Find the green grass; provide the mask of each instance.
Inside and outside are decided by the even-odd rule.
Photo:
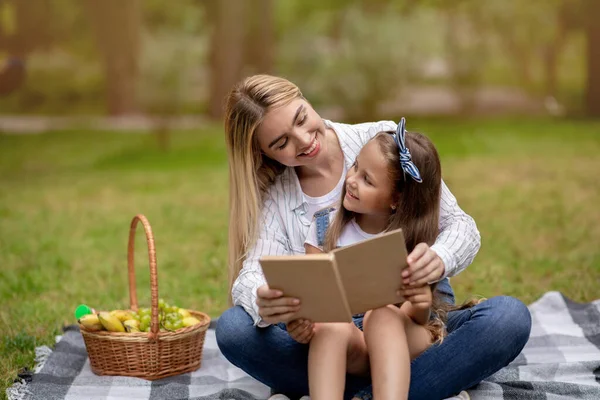
[[[21,368],[33,366],[34,346],[51,345],[63,324],[74,324],[73,310],[81,302],[102,310],[128,306],[126,250],[129,224],[135,214],[144,213],[151,222],[156,239],[160,296],[170,299],[179,305],[203,311],[216,318],[227,306],[226,250],[227,244],[227,161],[222,131],[217,126],[198,132],[174,132],[169,153],[158,151],[154,136],[105,132],[73,133],[63,132],[33,136],[0,136],[0,337],[0,392],[2,396]],[[452,281],[459,301],[472,294],[491,296],[508,293],[530,304],[546,291],[557,290],[577,301],[589,301],[600,297],[600,207],[600,122],[557,120],[418,120],[412,120],[410,127],[431,135],[441,154],[445,179],[464,210],[474,217],[482,234],[482,248],[473,265]],[[136,240],[136,276],[140,303],[149,304],[148,265],[144,237],[139,228]]]

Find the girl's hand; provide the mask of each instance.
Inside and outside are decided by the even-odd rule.
[[[419,243],[407,257],[408,267],[402,272],[403,284],[406,286],[414,287],[426,285],[431,282],[437,282],[443,275],[445,271],[445,267],[443,262],[436,252],[431,249],[426,243]]]
[[[430,285],[424,285],[426,286],[417,287],[413,288],[413,287],[400,290],[399,293],[404,297],[406,301],[410,302],[413,307],[418,310],[427,310],[431,309],[432,305],[433,298],[432,291]]]
[[[305,344],[309,343],[314,335],[314,324],[312,321],[304,319],[297,319],[290,322],[286,325],[289,335],[296,341],[300,343]]]
[[[282,292],[279,290],[270,289],[266,284],[258,288],[257,293],[257,298],[256,303],[259,308],[259,314],[263,321],[270,324],[275,324],[281,322],[286,323],[294,319],[295,315],[300,309],[300,303],[299,299],[288,297],[284,297]]]

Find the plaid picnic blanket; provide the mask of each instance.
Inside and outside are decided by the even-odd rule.
[[[468,391],[473,400],[521,399],[600,399],[600,300],[585,304],[575,303],[557,292],[549,292],[529,307],[533,318],[533,325],[530,339],[520,355],[509,365]],[[9,400],[24,399],[67,400],[150,399],[223,399],[246,400],[268,399],[270,392],[268,388],[229,363],[218,350],[213,329],[209,329],[206,336],[202,367],[194,372],[151,382],[136,378],[97,376],[92,374],[81,334],[76,327],[69,327],[59,339],[53,351],[47,348],[36,349],[39,354],[38,366],[28,382],[19,381],[6,391]]]

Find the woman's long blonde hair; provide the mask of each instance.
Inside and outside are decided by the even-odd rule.
[[[225,115],[225,129],[229,163],[229,185],[230,189],[228,249],[229,261],[229,289],[231,294],[231,288],[241,269],[243,261],[249,249],[256,241],[263,198],[264,194],[276,177],[285,167],[281,164],[263,155],[254,134],[265,116],[271,109],[283,106],[298,98],[302,98],[302,94],[298,87],[286,79],[267,75],[256,75],[247,78],[235,85],[227,97]]]

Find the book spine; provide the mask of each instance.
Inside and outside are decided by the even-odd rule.
[[[332,265],[337,284],[342,297],[343,304],[345,309],[348,316],[348,322],[352,322],[352,315],[347,297],[346,291],[342,281],[341,277],[334,254],[331,254]]]

